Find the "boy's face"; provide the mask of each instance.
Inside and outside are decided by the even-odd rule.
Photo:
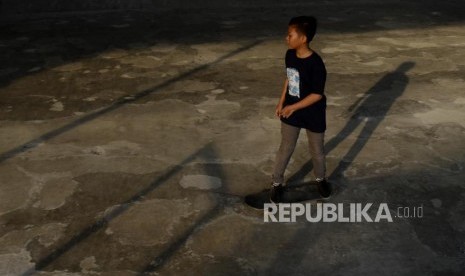
[[[297,31],[296,27],[291,25],[291,26],[288,27],[288,33],[286,37],[286,41],[290,49],[296,49],[306,44],[306,36],[299,33]]]

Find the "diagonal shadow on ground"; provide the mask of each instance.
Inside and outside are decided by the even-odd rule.
[[[43,142],[54,138],[77,127],[100,117],[101,116],[118,109],[127,104],[132,103],[151,94],[159,91],[176,82],[193,75],[198,72],[208,68],[242,52],[260,44],[263,40],[257,40],[222,56],[210,63],[204,64],[168,80],[154,87],[139,92],[130,98],[122,97],[112,104],[111,105],[91,113],[63,126],[48,132],[10,150],[0,154],[0,163],[1,163],[13,157],[36,147]]]
[[[117,205],[118,207],[113,210],[103,217],[87,227],[70,239],[47,255],[43,257],[36,263],[35,267],[28,270],[20,275],[33,275],[37,271],[45,268],[61,256],[98,231],[105,229],[108,223],[125,212],[136,203],[142,201],[145,195],[146,195],[154,190],[176,174],[180,172],[183,168],[194,160],[212,152],[212,146],[210,142],[184,159],[177,165],[171,168],[137,193],[133,195],[125,201]],[[157,259],[166,260],[183,242],[179,241],[175,243],[164,253]],[[218,211],[216,207],[210,212],[213,214]],[[194,227],[187,233],[190,233],[196,228]],[[159,261],[156,263],[160,264],[163,263]],[[207,215],[207,218],[212,217]],[[150,266],[154,268],[157,266]]]
[[[216,218],[220,213],[222,209],[220,206],[221,203],[217,201],[215,205],[204,215],[198,220],[189,227],[182,235],[182,236],[172,243],[149,264],[141,270],[140,275],[145,275],[149,273],[157,271],[163,268],[163,267],[169,260],[188,240],[195,232],[198,228],[208,223]],[[214,147],[214,144],[210,143],[205,149],[204,147],[203,154],[198,155],[200,159],[207,157],[215,159],[218,158],[217,153]],[[224,180],[226,176],[224,171],[221,166],[212,171],[211,172],[212,168],[205,165],[203,169],[207,175],[215,175]]]

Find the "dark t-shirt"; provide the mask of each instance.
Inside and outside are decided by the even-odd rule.
[[[321,100],[305,108],[296,111],[288,118],[281,118],[281,121],[290,125],[307,129],[313,132],[321,133],[326,130],[326,99],[324,92],[326,77],[326,71],[324,63],[320,56],[314,51],[309,57],[303,58],[298,58],[294,49],[289,49],[286,53],[285,60],[286,70],[288,81],[288,86],[284,106],[290,105],[300,101],[312,93],[319,94],[323,96]]]

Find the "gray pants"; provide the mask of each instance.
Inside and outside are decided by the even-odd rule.
[[[291,157],[295,149],[296,145],[301,129],[281,122],[281,143],[277,153],[272,181],[275,183],[280,183],[284,184],[284,173]],[[315,178],[324,178],[326,173],[324,145],[324,133],[317,133],[306,130],[309,148],[312,159]]]

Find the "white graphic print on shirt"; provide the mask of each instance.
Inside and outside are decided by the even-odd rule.
[[[300,87],[299,89],[300,77],[299,72],[294,68],[286,68],[287,70],[287,75],[289,83],[288,87],[289,91],[289,93],[291,96],[295,96],[299,98],[300,98]]]

